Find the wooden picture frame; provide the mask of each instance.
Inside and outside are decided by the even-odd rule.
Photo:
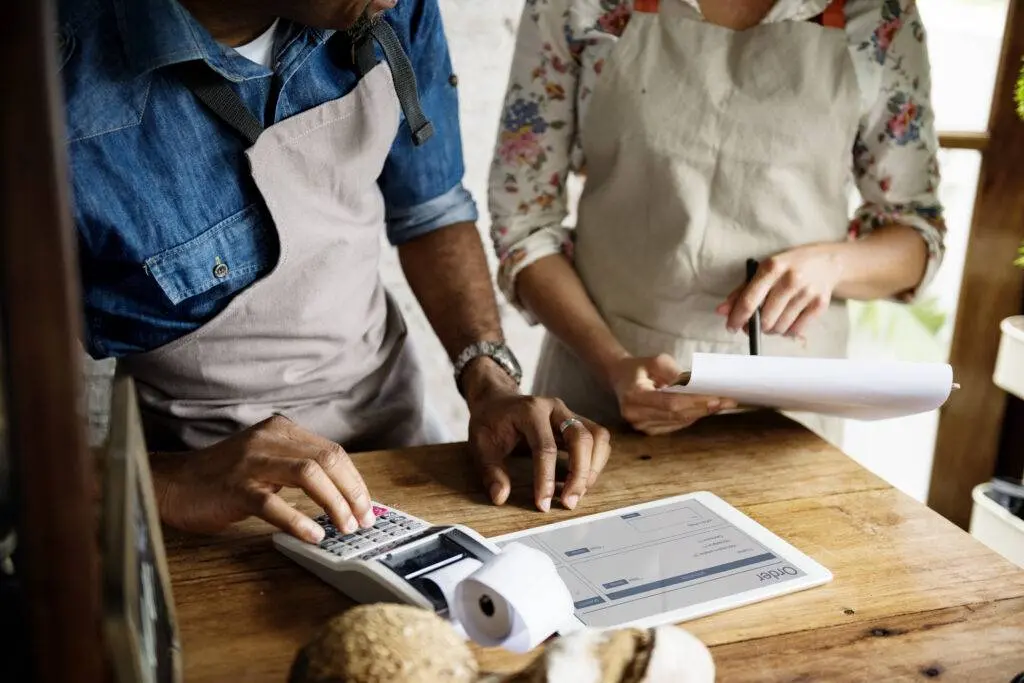
[[[118,683],[180,683],[182,676],[180,641],[158,510],[151,479],[145,442],[133,382],[130,376],[118,373],[113,381],[109,432],[104,459],[103,552],[103,586],[104,630],[115,678]]]
[[[0,161],[0,313],[3,317],[6,438],[13,493],[17,548],[15,572],[27,613],[18,634],[27,645],[25,654],[33,683],[108,683],[108,672],[101,623],[101,590],[95,471],[79,409],[82,390],[79,349],[82,309],[75,255],[75,235],[70,210],[63,100],[58,74],[57,21],[54,0],[13,0],[5,4],[4,22],[0,22],[0,51],[5,58],[0,73],[0,90],[4,93],[0,111]]]

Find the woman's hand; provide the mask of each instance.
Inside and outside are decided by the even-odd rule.
[[[755,275],[750,282],[737,287],[715,311],[727,318],[726,325],[729,330],[734,331],[744,328],[756,309],[761,306],[760,320],[762,333],[801,337],[809,322],[827,309],[835,289],[843,274],[840,244],[816,244],[796,248],[771,257],[761,262]]]
[[[610,369],[608,375],[618,399],[621,414],[635,429],[650,435],[667,434],[688,427],[701,418],[736,406],[735,402],[728,399],[657,391],[674,383],[681,373],[674,359],[665,353],[655,357],[641,358],[627,357],[615,362]]]

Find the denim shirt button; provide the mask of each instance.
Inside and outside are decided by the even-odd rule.
[[[213,270],[213,274],[216,278],[221,279],[227,276],[229,271],[229,268],[227,264],[223,262],[219,262],[214,266]]]

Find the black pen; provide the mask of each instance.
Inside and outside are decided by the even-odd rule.
[[[760,306],[753,313],[748,323],[749,354],[753,356],[759,355],[761,330],[760,319]],[[746,281],[748,285],[751,282],[757,271],[759,263],[754,259],[747,259],[746,266]]]

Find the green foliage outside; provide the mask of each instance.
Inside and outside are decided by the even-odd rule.
[[[947,349],[941,334],[949,317],[935,297],[908,304],[879,300],[866,302],[852,301],[848,304],[852,325],[853,343],[866,342],[872,346],[877,345],[884,347],[885,351],[902,360],[937,362],[946,362]]]
[[[1024,64],[1018,76],[1015,91],[1015,100],[1017,107],[1017,113],[1020,118],[1024,119]],[[1018,249],[1017,256],[1014,261],[1014,265],[1020,268],[1024,268],[1024,243]]]

